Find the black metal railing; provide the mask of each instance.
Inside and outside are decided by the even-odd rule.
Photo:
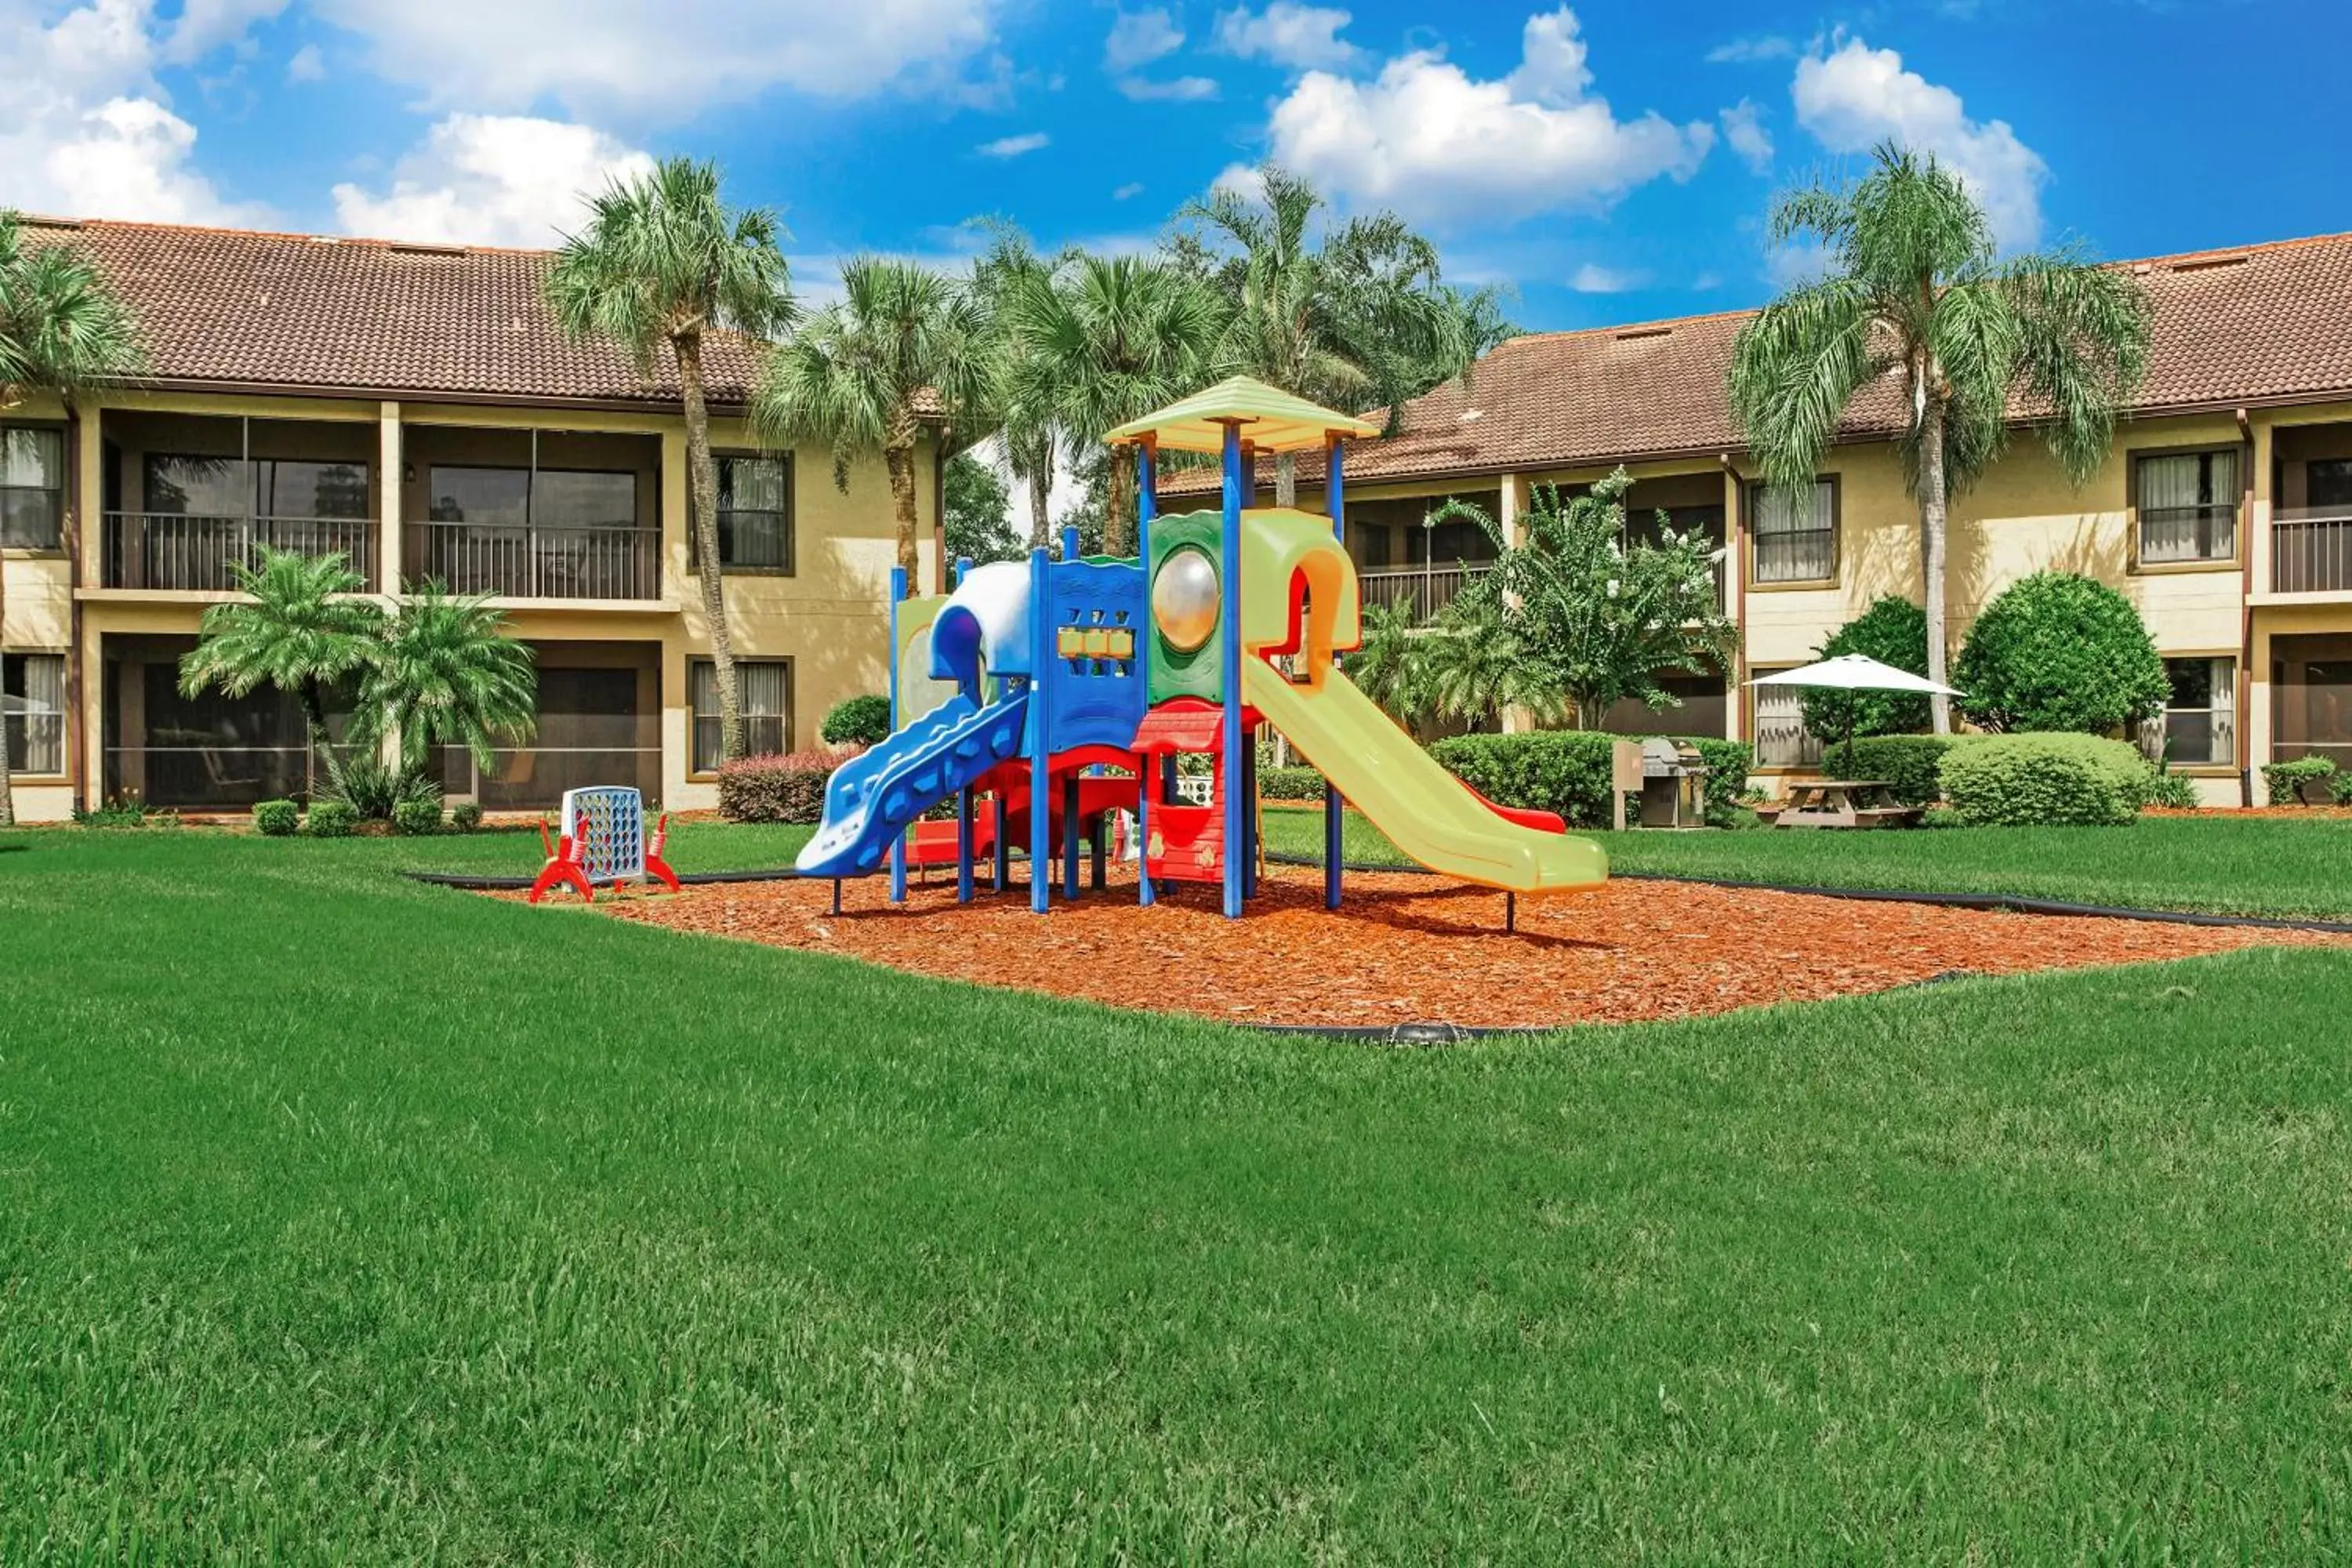
[[[414,521],[404,525],[404,574],[412,584],[428,577],[442,580],[453,592],[523,598],[648,600],[659,597],[659,531],[631,526],[563,527]]]
[[[341,554],[369,587],[374,584],[376,522],[366,519],[214,515],[109,511],[103,516],[103,584],[106,587],[227,593],[236,587],[236,570],[257,567],[263,547],[313,556]]]
[[[1458,596],[1467,583],[1492,569],[1487,563],[1454,563],[1442,565],[1363,571],[1358,573],[1361,604],[1367,608],[1379,605],[1403,611],[1418,622],[1431,618]]]
[[[2274,513],[2273,531],[2273,589],[2280,594],[2352,591],[2352,507],[2331,507],[2280,509]]]

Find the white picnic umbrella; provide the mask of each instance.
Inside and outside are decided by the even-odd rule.
[[[1855,691],[1874,691],[1958,697],[1964,694],[1949,687],[1859,653],[1850,653],[1805,666],[1753,679],[1747,683],[1752,687],[1769,686]],[[1853,721],[1850,713],[1846,742],[1850,761]]]

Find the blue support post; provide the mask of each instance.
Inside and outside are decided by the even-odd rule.
[[[1139,445],[1139,563],[1148,578],[1143,624],[1137,627],[1134,678],[1149,686],[1150,654],[1155,637],[1149,607],[1149,574],[1151,561],[1150,529],[1156,515],[1156,440],[1148,434]],[[1148,907],[1157,900],[1149,868],[1152,783],[1149,759],[1138,758],[1137,853],[1139,870],[1139,901]]]
[[[890,601],[888,622],[889,698],[891,724],[894,733],[901,722],[898,661],[900,646],[898,629],[899,606],[906,595],[908,580],[904,568],[893,566],[889,581]],[[889,862],[889,899],[892,903],[904,903],[908,898],[906,838],[903,833],[893,839]]]
[[[1062,531],[1062,559],[1066,562],[1073,562],[1080,559],[1080,532],[1076,525],[1067,525]]]
[[[1342,885],[1343,804],[1339,790],[1327,780],[1325,837],[1325,900],[1327,910],[1336,910],[1340,907]],[[1343,457],[1343,438],[1335,433],[1327,437],[1327,506],[1333,526],[1335,539],[1345,548]],[[1333,662],[1335,668],[1339,658],[1334,652]]]
[[[1032,911],[1040,914],[1047,912],[1051,890],[1050,814],[1047,795],[1050,756],[1048,678],[1053,642],[1048,583],[1048,553],[1041,548],[1033,551],[1031,595],[1031,700],[1028,706],[1031,774],[1029,845]]]
[[[1244,814],[1239,786],[1243,745],[1239,571],[1242,548],[1242,517],[1244,479],[1240,426],[1236,421],[1224,426],[1220,622],[1222,696],[1221,732],[1224,789],[1223,805],[1223,914],[1231,920],[1243,913],[1244,888]]]
[[[959,556],[954,564],[954,575],[951,586],[960,587],[968,577],[973,569],[973,562],[970,556]]]

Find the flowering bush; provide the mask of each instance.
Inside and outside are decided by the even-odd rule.
[[[719,810],[727,821],[812,824],[822,821],[825,786],[833,772],[863,750],[855,747],[845,751],[809,751],[750,757],[723,764],[719,772]]]

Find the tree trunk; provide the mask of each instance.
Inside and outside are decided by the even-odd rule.
[[[1032,522],[1031,543],[1033,549],[1049,547],[1051,540],[1050,498],[1052,480],[1052,467],[1050,458],[1042,466],[1032,469],[1027,479]]]
[[[885,440],[884,458],[893,506],[897,564],[903,570],[909,595],[919,592],[917,486],[915,466],[916,424],[911,415],[893,418]]]
[[[1918,491],[1928,679],[1947,685],[1947,590],[1946,574],[1948,505],[1945,461],[1945,408],[1940,400],[1931,394],[1922,409]],[[1930,698],[1933,733],[1945,736],[1951,732],[1950,700],[1939,694]]]
[[[1296,453],[1286,451],[1277,455],[1276,470],[1276,500],[1277,506],[1287,509],[1296,507],[1297,490]]]
[[[744,729],[725,602],[718,527],[718,483],[710,443],[699,335],[693,331],[672,341],[679,367],[687,434],[691,505],[698,576],[709,632],[719,719],[721,763],[737,760],[745,753]]]
[[[322,689],[315,678],[305,678],[298,690],[298,700],[304,715],[309,756],[306,760],[305,776],[306,795],[316,796],[316,769],[321,766],[333,767],[333,757]]]
[[[1136,548],[1136,448],[1124,442],[1110,447],[1104,551],[1114,557],[1133,553]]]

